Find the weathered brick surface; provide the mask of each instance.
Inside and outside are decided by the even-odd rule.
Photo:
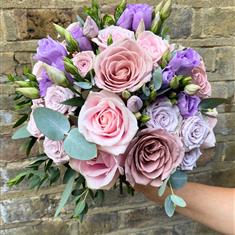
[[[14,88],[6,83],[6,74],[13,73],[21,74],[23,66],[33,64],[32,55],[36,48],[38,39],[44,37],[48,34],[56,36],[52,23],[57,23],[66,26],[75,19],[77,14],[84,15],[82,7],[90,1],[84,0],[40,0],[36,1],[28,0],[0,0],[0,111],[0,169],[1,205],[0,234],[7,235],[23,234],[28,235],[74,235],[81,234],[88,235],[92,234],[121,235],[145,235],[164,234],[168,235],[199,234],[215,235],[218,234],[201,225],[179,215],[170,220],[165,216],[161,208],[147,201],[141,193],[133,197],[125,195],[119,195],[118,191],[108,191],[105,203],[101,206],[92,206],[85,223],[81,225],[75,220],[70,219],[72,204],[67,206],[62,215],[62,219],[54,219],[53,217],[63,186],[57,185],[51,188],[45,186],[39,192],[27,190],[27,183],[11,188],[7,188],[7,180],[17,174],[29,161],[19,149],[22,141],[11,141],[12,126],[17,116],[13,109],[14,105],[12,99],[14,92]],[[189,180],[208,184],[229,187],[235,187],[235,64],[235,25],[233,20],[235,13],[235,0],[174,0],[172,16],[167,22],[171,29],[171,36],[174,42],[197,49],[204,59],[208,73],[208,77],[211,82],[214,96],[228,98],[229,103],[219,107],[218,124],[215,129],[217,140],[217,147],[203,151],[203,156],[198,163],[198,168],[189,175]],[[106,13],[112,13],[116,3],[111,0],[101,0],[102,10]],[[144,2],[140,0],[130,0],[131,3]],[[146,3],[153,4],[154,0],[147,0]]]

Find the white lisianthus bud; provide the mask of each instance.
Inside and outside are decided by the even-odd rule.
[[[33,87],[23,87],[19,88],[16,88],[16,92],[18,92],[22,94],[26,97],[33,99],[35,99],[39,98],[39,90],[37,88]]]
[[[192,95],[196,94],[199,89],[200,91],[200,86],[193,84],[188,84],[190,85],[186,85],[184,89],[185,93],[189,94],[187,95]]]
[[[145,31],[145,24],[143,19],[142,18],[138,26],[135,35],[136,33],[136,37],[137,39],[139,35]]]

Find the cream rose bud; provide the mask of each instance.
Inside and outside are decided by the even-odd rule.
[[[170,45],[164,40],[160,37],[149,31],[144,31],[143,33],[138,36],[137,43],[147,52],[151,55],[154,65],[154,66],[158,66],[158,63],[161,58],[165,52],[169,49],[170,49]]]
[[[123,40],[128,38],[133,39],[135,39],[135,36],[133,31],[128,30],[121,27],[112,25],[102,30],[100,30],[98,35],[97,38],[93,38],[92,41],[96,43],[99,47],[100,50],[102,51],[108,47],[108,40],[110,37],[111,34],[113,43],[119,42]]]
[[[79,74],[83,77],[85,77],[89,71],[91,71],[93,68],[95,56],[96,55],[92,52],[94,51],[82,51],[84,52],[80,52],[74,55],[72,59],[73,63],[77,68],[79,72]]]
[[[47,90],[45,98],[45,107],[49,108],[64,114],[69,114],[75,110],[77,108],[67,105],[60,104],[64,101],[70,99],[74,97],[74,93],[70,90],[67,88],[66,88],[59,86],[56,85],[49,87]]]
[[[124,103],[119,96],[113,93],[105,91],[95,92],[91,91],[82,107],[79,115],[78,126],[80,133],[83,134],[87,141],[95,143],[98,145],[98,149],[114,155],[118,155],[124,153],[129,143],[135,135],[138,129],[137,121],[133,113],[129,110],[127,108]]]
[[[48,158],[52,159],[55,164],[63,164],[69,161],[70,158],[69,157],[65,152],[63,146],[63,141],[55,141],[51,140],[46,137],[43,143],[43,146],[45,154],[49,157]]]
[[[29,121],[27,127],[27,129],[31,135],[37,138],[39,138],[43,137],[43,135],[37,127],[34,119],[33,114],[34,110],[38,107],[44,107],[44,103],[43,99],[39,98],[41,99],[36,99],[32,100],[32,104],[33,103],[31,107],[32,111],[30,115]]]
[[[108,190],[109,189],[114,185],[120,174],[120,170],[121,166],[119,164],[118,158],[111,154],[105,152],[99,151],[97,157],[94,159],[86,161],[77,160],[75,159],[71,159],[69,165],[70,163],[71,168],[83,175],[86,180],[88,188],[95,189],[104,189]]]
[[[116,93],[120,93],[126,90],[133,92],[137,90],[146,83],[150,81],[152,76],[153,63],[152,59],[149,54],[136,43],[136,41],[130,39],[126,39],[122,41],[115,43],[110,46],[96,57],[94,68],[96,73],[95,80],[97,86],[102,89]]]

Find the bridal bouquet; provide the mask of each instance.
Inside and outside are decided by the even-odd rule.
[[[201,155],[200,149],[214,147],[216,142],[213,130],[217,114],[215,107],[225,100],[211,97],[211,86],[207,78],[206,70],[201,56],[193,48],[186,48],[169,42],[168,28],[165,22],[171,11],[171,0],[163,0],[154,8],[146,4],[128,4],[123,0],[117,7],[113,15],[102,14],[98,3],[93,0],[91,7],[85,7],[86,18],[77,17],[78,21],[65,28],[55,25],[58,36],[57,40],[49,37],[39,40],[33,70],[25,69],[22,77],[10,75],[9,80],[16,85],[16,107],[22,117],[15,123],[14,127],[22,126],[13,134],[13,139],[26,138],[24,146],[27,156],[36,142],[40,148],[40,153],[26,169],[8,182],[9,187],[27,179],[31,188],[38,188],[43,185],[50,185],[62,179],[65,187],[55,215],[59,215],[62,209],[69,200],[75,202],[74,217],[81,220],[88,211],[88,202],[95,203],[103,199],[105,190],[117,187],[133,195],[135,184],[156,186],[156,192],[159,196],[163,195],[166,187],[170,187],[172,193],[165,198],[165,210],[168,216],[173,216],[176,206],[185,207],[187,203],[173,191],[183,186],[187,180],[186,171],[196,168],[196,162]]]

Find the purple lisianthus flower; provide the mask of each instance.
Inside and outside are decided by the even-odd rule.
[[[46,63],[50,65],[55,62],[67,55],[67,52],[64,46],[59,42],[54,40],[50,37],[49,36],[46,38],[42,39],[38,41],[38,45],[37,52],[34,57],[35,60],[41,61]]]
[[[185,153],[185,155],[182,162],[180,166],[181,170],[193,170],[194,167],[196,167],[196,162],[202,154],[200,150],[200,148],[196,148],[194,149],[189,152]]]
[[[40,94],[41,97],[45,97],[46,95],[47,90],[53,83],[48,77],[44,77],[46,78],[42,78],[39,82],[39,86]]]
[[[170,81],[172,80],[175,75],[175,71],[169,67],[167,65],[166,69],[165,67],[162,73],[162,84],[161,88],[165,88],[169,86]]]
[[[198,112],[198,106],[200,102],[200,98],[197,96],[191,96],[183,92],[180,92],[178,95],[178,100],[177,104],[179,108],[181,115],[185,118],[191,117],[192,116]]]
[[[186,49],[181,51],[177,51],[173,58],[171,60],[168,65],[169,66],[175,71],[176,75],[191,75],[192,69],[193,69],[199,66],[201,62],[201,58],[199,54],[194,50],[192,48],[188,48]]]
[[[143,19],[145,25],[145,29],[147,30],[150,29],[152,21],[152,12],[153,10],[151,6],[147,4],[128,4],[126,8],[118,20],[117,25],[121,27],[135,31],[136,31],[141,20]]]
[[[149,106],[148,106],[146,110],[146,114],[150,117],[150,119],[146,124],[147,127],[151,128],[155,128],[164,129],[170,132],[174,133],[178,128],[182,120],[179,110],[177,106],[172,104],[169,99],[165,98],[163,98],[158,100]]]
[[[78,42],[79,46],[79,47],[81,51],[92,50],[92,48],[90,40],[85,36],[84,36],[82,28],[80,26],[79,22],[75,22],[71,24],[67,27],[67,29],[71,34],[76,41]]]

